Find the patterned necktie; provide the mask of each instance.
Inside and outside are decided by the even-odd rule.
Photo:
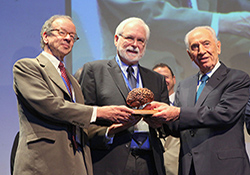
[[[196,96],[196,101],[197,101],[202,91],[205,86],[206,82],[207,81],[209,77],[205,74],[201,77],[201,83],[197,91]]]
[[[136,79],[133,74],[134,72],[134,70],[132,66],[131,65],[127,68],[126,72],[127,70],[128,75],[128,79],[131,89],[136,88],[136,81],[137,83]]]
[[[59,68],[61,72],[61,75],[64,81],[66,87],[71,97],[72,97],[72,94],[70,81],[66,73],[66,70],[63,63],[61,62],[60,61]]]
[[[66,70],[63,63],[61,62],[60,61],[59,68],[61,72],[61,75],[64,81],[66,87],[71,97],[72,97],[72,94],[70,81],[66,73]],[[74,124],[72,127],[72,141],[75,149],[79,148],[78,147],[76,140],[76,127]]]

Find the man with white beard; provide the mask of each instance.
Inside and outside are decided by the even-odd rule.
[[[102,60],[86,63],[83,67],[83,71],[80,78],[80,83],[85,99],[85,103],[89,105],[95,105],[99,106],[116,104],[117,105],[126,105],[126,98],[130,90],[134,88],[145,87],[151,90],[154,94],[154,100],[164,102],[169,104],[168,89],[164,77],[153,71],[139,65],[138,61],[143,57],[150,34],[150,30],[143,20],[139,18],[132,17],[121,22],[116,29],[114,37],[114,43],[117,49],[117,53],[114,59],[110,60]],[[97,175],[129,175],[133,174],[142,175],[164,175],[165,171],[163,161],[163,147],[159,137],[164,136],[169,134],[167,125],[153,122],[151,118],[133,115],[128,122],[124,122],[120,124],[113,123],[108,121],[97,121],[91,125],[89,130],[90,142],[94,174]],[[134,78],[134,85],[129,81]],[[130,73],[128,71],[128,69],[134,70]]]

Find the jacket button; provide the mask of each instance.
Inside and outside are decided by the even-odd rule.
[[[190,130],[190,134],[193,138],[195,134],[194,135],[194,130]]]

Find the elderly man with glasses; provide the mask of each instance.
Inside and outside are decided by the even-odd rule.
[[[88,136],[87,129],[90,123],[98,119],[105,120],[110,120],[116,123],[127,121],[133,111],[124,106],[95,107],[84,105],[84,99],[81,90],[77,81],[65,68],[63,63],[64,57],[70,53],[75,42],[79,39],[77,35],[75,26],[69,16],[55,15],[46,21],[41,30],[41,46],[44,51],[34,59],[28,58],[21,59],[16,62],[13,69],[14,81],[14,90],[17,96],[20,127],[19,141],[15,159],[14,170],[15,175],[27,174],[32,175],[36,174],[57,175],[81,174],[88,175],[93,175],[91,160],[90,151],[88,145]]]
[[[155,72],[140,65],[139,61],[144,55],[149,38],[150,32],[149,28],[145,22],[139,18],[132,17],[124,20],[117,26],[114,36],[114,42],[117,52],[113,60],[100,60],[88,63],[83,66],[83,71],[80,78],[80,82],[85,99],[86,104],[91,105],[126,105],[126,98],[129,92],[134,88],[140,88],[145,87],[151,90],[154,94],[155,100],[167,103],[169,103],[168,90],[164,77]],[[155,123],[151,121],[150,117],[135,116],[131,116],[130,120],[121,124],[117,124],[113,122],[98,120],[90,126],[89,130],[90,138],[90,146],[92,156],[94,175],[129,175],[133,174],[142,175],[165,175],[165,171],[163,161],[163,147],[159,138],[165,133],[169,135],[166,125],[163,126],[161,123]],[[166,132],[162,132],[164,129]]]

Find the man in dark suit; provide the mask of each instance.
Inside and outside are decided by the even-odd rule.
[[[164,77],[153,71],[140,66],[138,62],[144,54],[150,33],[148,26],[139,18],[128,18],[120,23],[116,29],[114,40],[115,45],[117,49],[117,54],[113,60],[102,60],[86,63],[83,67],[83,71],[80,78],[80,82],[85,99],[85,103],[89,105],[126,105],[126,99],[129,92],[132,88],[129,82],[130,78],[127,71],[130,66],[135,70],[132,74],[136,80],[136,87],[145,87],[151,90],[154,94],[155,100],[169,103],[167,86]],[[133,116],[130,121],[118,125],[111,122],[99,121],[90,127],[89,132],[91,138],[90,143],[94,173],[96,175],[129,175],[133,174],[142,175],[164,175],[165,171],[163,161],[163,147],[158,136],[163,134],[162,130],[167,128],[160,123],[153,123],[150,119],[144,118],[144,120],[139,116]],[[141,137],[144,133],[145,138],[141,143],[134,137],[138,136]]]
[[[220,61],[218,56],[221,52],[221,43],[217,39],[214,30],[208,26],[201,26],[193,29],[186,35],[185,42],[187,47],[187,51],[192,61],[194,61],[200,70],[199,73],[180,82],[177,88],[175,99],[175,105],[178,107],[169,106],[166,104],[154,102],[147,108],[160,111],[152,116],[158,120],[163,120],[169,117],[179,117],[179,120],[173,122],[172,129],[176,130],[176,134],[180,134],[181,143],[179,167],[179,175],[211,175],[215,174],[224,175],[246,175],[250,174],[250,166],[248,156],[246,152],[243,128],[245,106],[248,100],[250,80],[248,75],[242,71],[228,68]],[[207,77],[207,80],[201,77]]]
[[[59,15],[55,15],[46,21],[43,26],[41,32],[41,46],[44,51],[34,59],[28,58],[21,59],[16,62],[13,67],[14,89],[17,97],[19,117],[20,129],[18,145],[14,165],[14,175],[30,175],[39,174],[54,175],[58,174],[63,175],[76,174],[93,175],[90,151],[88,144],[88,134],[87,129],[91,121],[98,119],[110,120],[114,122],[122,122],[127,120],[133,111],[124,106],[95,107],[84,105],[84,99],[79,84],[73,77],[64,67],[63,61],[65,56],[70,53],[74,44],[78,39],[75,26],[69,16]]]

